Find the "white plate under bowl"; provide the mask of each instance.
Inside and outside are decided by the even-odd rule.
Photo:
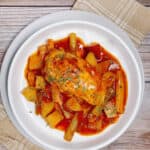
[[[115,25],[109,21],[102,17],[96,15],[83,12],[75,11],[68,11],[64,13],[58,13],[54,16],[62,19],[64,16],[64,21],[58,21],[43,28],[34,34],[26,40],[18,50],[13,59],[9,70],[8,77],[8,93],[10,108],[17,123],[17,125],[23,131],[24,135],[36,143],[44,148],[49,149],[53,148],[62,149],[86,149],[101,148],[111,143],[123,133],[134,119],[140,105],[141,100],[143,93],[143,72],[140,59],[135,49],[125,33],[124,33]],[[41,44],[45,42],[48,38],[57,39],[67,36],[70,32],[74,32],[86,42],[84,43],[89,43],[95,41],[99,43],[105,47],[109,52],[116,56],[121,63],[127,75],[128,83],[128,98],[125,113],[122,115],[117,123],[109,127],[101,133],[94,136],[82,136],[76,133],[73,139],[70,143],[63,140],[63,132],[57,130],[51,129],[47,127],[45,122],[39,117],[34,114],[34,105],[31,103],[27,102],[20,92],[26,85],[26,82],[24,76],[24,69],[27,62],[28,56],[32,54],[37,48]],[[65,20],[65,14],[75,19],[70,20],[68,19]],[[78,20],[76,17],[73,16],[78,16]],[[31,110],[33,113],[29,113]],[[87,19],[82,19],[85,17]]]

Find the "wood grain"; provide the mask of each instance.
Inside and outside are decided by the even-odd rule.
[[[70,9],[70,7],[0,7],[0,64],[1,66],[3,56],[7,49],[10,43],[14,38],[17,34],[19,32],[27,25],[34,20],[40,17],[49,13],[52,13],[57,11],[66,10]],[[150,34],[146,36],[146,37],[142,44],[140,45],[139,50],[140,54],[142,58],[143,66],[144,64],[145,81],[150,81]]]
[[[0,65],[1,67],[2,59],[9,45],[16,35],[27,25],[34,20],[44,15],[55,12],[63,10],[69,10],[75,1],[73,0],[21,0],[23,1],[16,0],[0,0]],[[117,140],[112,144],[103,149],[106,150],[149,150],[150,148],[150,99],[149,101],[150,95],[150,32],[145,38],[141,44],[138,49],[143,63],[145,75],[145,89],[143,102],[139,112],[134,122],[124,134]],[[18,141],[14,141],[13,133],[11,136],[4,128],[4,124],[2,127],[2,121],[0,124],[0,131],[4,131],[0,135],[0,150],[7,150],[8,140],[11,144],[15,144],[18,142],[19,147],[15,147],[15,150],[20,150],[25,149],[24,146],[28,146],[27,149],[33,145],[27,145],[27,140],[23,141],[23,145],[19,145],[20,141],[22,141],[23,137],[20,140],[20,136],[18,134]],[[137,0],[147,6],[150,6],[150,0]],[[0,115],[0,122],[2,118]],[[16,129],[12,128],[14,130]]]
[[[149,99],[150,95],[150,84],[145,84],[145,89],[143,102],[138,114],[136,118],[127,131],[119,138],[116,141],[105,148],[102,150],[149,150],[150,148],[150,117],[149,113],[150,109],[150,103]],[[24,137],[18,133],[15,128],[8,119],[4,111],[5,110],[0,108],[1,111],[3,111],[3,114],[0,118],[1,123],[0,124],[0,150],[28,150],[32,149],[33,150],[39,150],[41,149],[36,147],[26,139],[22,138]],[[6,130],[5,131],[5,126],[10,127]],[[14,135],[16,135],[15,139],[14,136]]]
[[[6,51],[8,47],[11,42],[15,37],[23,28],[34,20],[42,16],[47,14],[56,12],[64,10],[68,10],[71,8],[69,7],[0,7],[0,67],[1,65],[4,54]]]
[[[61,7],[59,6],[72,6],[75,1],[76,0],[42,0],[44,1],[40,0],[20,0],[22,1],[18,0],[1,0],[0,2],[0,6],[44,6],[48,7],[48,6],[50,7],[57,6]],[[146,6],[150,6],[150,1],[148,0],[137,0],[137,1]]]
[[[49,7],[60,6],[58,7],[65,6],[72,6],[75,0],[0,0],[0,4],[1,8],[3,6],[12,6],[10,7],[15,6],[20,6],[18,7],[23,6],[23,7],[27,6],[35,6],[33,7],[40,6],[44,6]]]

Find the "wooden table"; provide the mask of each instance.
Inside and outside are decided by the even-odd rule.
[[[34,20],[44,15],[55,12],[63,10],[70,10],[73,5],[75,1],[76,0],[20,0],[22,1],[16,0],[0,0],[0,65],[1,65],[3,58],[4,55],[7,50],[8,47],[11,42],[15,37],[23,28]],[[143,102],[139,112],[134,122],[124,134],[117,140],[112,144],[105,148],[103,149],[108,150],[124,150],[131,149],[142,150],[146,150],[150,149],[150,34],[145,37],[145,38],[141,45],[140,45],[138,49],[142,59],[144,68],[145,76],[145,90]],[[147,6],[150,6],[150,0],[137,0]]]

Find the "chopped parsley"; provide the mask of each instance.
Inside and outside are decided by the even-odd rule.
[[[64,59],[64,54],[62,53],[63,54],[59,54],[55,57],[60,59],[62,59],[60,60]]]
[[[50,76],[48,76],[48,82],[52,82],[56,79],[54,77]]]
[[[72,80],[72,78],[71,77],[63,78],[63,77],[58,80],[60,82],[64,82]]]

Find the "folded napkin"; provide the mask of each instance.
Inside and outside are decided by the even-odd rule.
[[[89,11],[94,12],[99,15],[101,15],[105,16],[110,19],[117,24],[124,30],[128,33],[129,37],[133,40],[136,45],[139,45],[144,37],[150,30],[150,9],[143,6],[134,0],[77,0],[73,8],[74,9]],[[30,142],[19,133],[8,118],[3,106],[0,103],[0,150],[30,150],[39,150],[40,148]]]
[[[20,134],[17,130],[13,125],[9,119],[6,113],[2,104],[0,104],[0,150],[39,150],[41,149],[37,147],[37,146],[33,144]]]
[[[97,13],[95,14],[106,16],[104,17],[108,18],[118,25],[125,31],[127,32],[129,36],[137,46],[140,44],[144,37],[149,31],[150,33],[150,8],[142,6],[142,5],[134,0],[77,0],[77,1],[73,7],[73,9],[82,10]]]

